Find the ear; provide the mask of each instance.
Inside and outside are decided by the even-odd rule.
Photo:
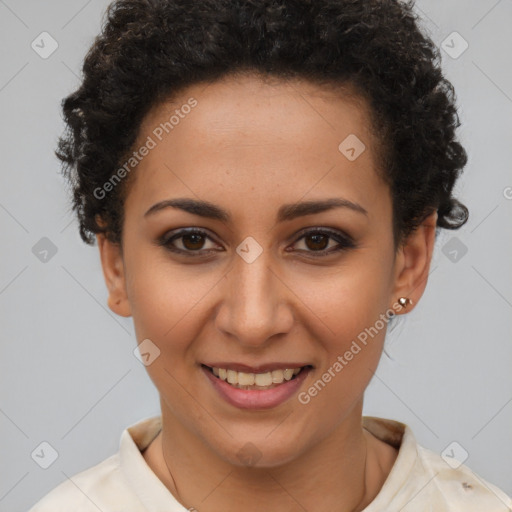
[[[125,271],[121,245],[112,242],[107,239],[104,234],[97,234],[96,237],[99,249],[104,278],[107,287],[109,291],[108,304],[109,308],[118,315],[125,317],[131,316],[131,310],[126,291],[126,286]]]
[[[398,314],[410,312],[419,301],[424,292],[427,283],[429,272],[435,241],[435,234],[438,215],[436,210],[427,217],[409,236],[399,249],[395,262],[395,276],[393,298],[394,303],[398,303],[399,297],[405,297],[411,299],[412,303],[401,309]]]

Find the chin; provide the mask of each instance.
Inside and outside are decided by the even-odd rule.
[[[230,438],[229,443],[221,446],[217,445],[210,445],[213,450],[221,458],[231,465],[241,468],[273,468],[285,465],[296,459],[307,448],[292,436],[282,436],[271,439],[267,431],[258,436],[251,436],[247,434],[236,439]]]

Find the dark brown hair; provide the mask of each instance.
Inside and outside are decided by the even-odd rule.
[[[57,154],[73,192],[73,207],[79,219],[81,238],[88,243],[93,243],[95,233],[105,233],[114,243],[121,240],[126,186],[116,186],[103,198],[94,193],[113,176],[135,142],[141,122],[150,109],[190,85],[204,81],[213,81],[229,74],[247,70],[284,79],[299,78],[336,87],[351,86],[367,101],[372,113],[372,128],[384,148],[379,164],[393,197],[393,230],[396,247],[433,210],[438,209],[438,228],[457,229],[467,221],[468,209],[451,195],[454,184],[467,161],[466,152],[456,139],[455,131],[459,124],[453,88],[441,73],[439,49],[420,29],[411,2],[384,0],[117,0],[109,5],[101,31],[84,59],[82,85],[62,102],[66,131],[59,141]]]

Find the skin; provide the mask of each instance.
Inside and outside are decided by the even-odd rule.
[[[372,325],[402,297],[409,297],[416,306],[425,289],[435,239],[436,211],[395,251],[392,233],[392,205],[389,189],[377,175],[376,141],[372,138],[365,101],[299,80],[267,82],[251,74],[191,86],[171,102],[155,106],[142,122],[136,148],[193,95],[199,103],[139,164],[131,179],[125,206],[122,247],[97,236],[105,280],[109,291],[108,307],[121,316],[132,316],[138,343],[149,337],[162,353],[146,368],[161,397],[163,429],[143,454],[147,464],[183,505],[203,512],[270,509],[282,511],[360,511],[375,498],[394,464],[398,452],[361,427],[363,394],[378,365],[385,337],[385,327],[305,406],[295,397],[269,410],[242,410],[223,401],[203,373],[199,364],[210,361],[242,362],[249,365],[287,361],[307,363],[314,367],[299,391],[307,390],[350,346],[360,332]],[[348,199],[366,208],[367,215],[345,208],[337,208],[277,223],[274,216],[282,204],[337,197]],[[232,219],[226,222],[202,217],[170,207],[144,217],[145,212],[159,201],[182,197],[206,200],[228,210]],[[219,249],[202,258],[172,253],[155,242],[166,233],[191,226],[206,230],[211,238],[176,239],[173,245],[185,251]],[[297,234],[303,229],[324,227],[350,235],[356,246],[320,257],[339,243],[330,237],[319,242]],[[349,161],[337,148],[349,134],[356,134],[367,148],[355,161]],[[248,264],[235,250],[250,235],[264,250],[256,260]],[[257,447],[261,458],[252,466],[242,464],[236,454],[249,442]]]

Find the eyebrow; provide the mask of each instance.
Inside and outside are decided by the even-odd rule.
[[[277,218],[277,222],[290,221],[299,217],[319,213],[337,208],[347,208],[368,216],[367,210],[359,204],[343,198],[330,198],[330,199],[310,201],[282,205],[278,211]],[[176,198],[159,202],[150,207],[143,216],[146,217],[151,215],[166,208],[173,208],[180,209],[186,212],[203,217],[226,222],[231,221],[231,216],[229,212],[219,206],[206,201],[186,198]]]

